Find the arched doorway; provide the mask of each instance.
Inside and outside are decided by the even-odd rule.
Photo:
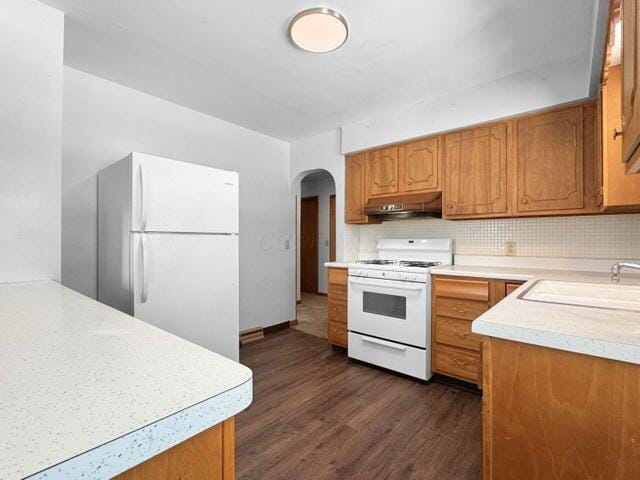
[[[296,194],[296,266],[297,288],[296,323],[295,328],[306,333],[326,338],[327,334],[327,271],[324,264],[329,261],[334,261],[336,253],[336,186],[334,178],[328,171],[320,169],[302,173],[294,186]]]

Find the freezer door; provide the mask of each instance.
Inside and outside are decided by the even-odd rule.
[[[132,156],[132,231],[223,233],[238,233],[239,213],[239,205],[238,173],[193,164],[135,153]]]
[[[239,354],[239,289],[238,236],[229,235],[145,233],[133,233],[131,237],[131,276],[133,280],[133,315],[137,318],[236,361]]]

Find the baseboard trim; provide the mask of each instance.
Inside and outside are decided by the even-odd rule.
[[[299,323],[298,319],[294,319],[296,320],[292,320],[289,322],[289,326],[291,327],[294,327],[299,325]]]
[[[265,327],[257,327],[240,332],[240,344],[245,345],[249,343],[263,339],[265,335],[274,333],[281,330],[289,328],[298,324],[298,319],[294,320],[288,321],[283,322],[273,325]]]
[[[287,321],[266,327],[263,328],[264,334],[268,334],[276,332],[280,330],[286,329],[290,327],[290,321]]]
[[[326,298],[327,294],[326,292],[317,292],[316,295],[323,296],[325,296]]]
[[[298,300],[297,299],[296,304],[301,304],[302,302],[301,298],[300,300]]]
[[[240,345],[244,345],[264,338],[264,331],[263,327],[257,327],[251,329],[240,332]]]

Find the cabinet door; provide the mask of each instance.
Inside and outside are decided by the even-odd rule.
[[[446,217],[480,217],[503,216],[508,215],[507,186],[507,170],[509,139],[509,130],[506,122],[472,129],[447,135],[443,140],[444,156],[444,197],[443,212]]]
[[[367,164],[368,190],[369,196],[381,196],[395,194],[399,193],[399,148],[396,146],[367,152]]]
[[[363,152],[358,154],[350,155],[346,157],[345,170],[345,222],[350,223],[361,223],[366,221],[366,217],[363,212],[365,197],[365,156]]]
[[[640,13],[639,0],[624,0],[622,7],[622,34],[623,56],[622,61],[623,71],[622,106],[623,150],[623,161],[627,162],[627,169],[636,173],[640,168],[640,152],[637,147],[640,142],[640,98],[638,98],[638,88],[640,63],[638,57],[638,30],[640,23],[638,17]]]
[[[400,146],[401,164],[400,162],[401,191],[412,193],[430,192],[439,190],[439,137],[434,137],[411,142],[404,145]]]
[[[583,106],[546,113],[520,119],[517,123],[517,182],[516,211],[521,212],[552,213],[556,211],[582,209],[585,205],[584,200],[585,188],[583,120]]]
[[[614,136],[614,131],[621,131],[621,66],[617,65],[609,68],[607,81],[602,87],[601,91],[602,107],[602,147],[604,210],[615,212],[629,212],[640,211],[640,175],[625,175],[625,167],[622,161],[622,136]]]

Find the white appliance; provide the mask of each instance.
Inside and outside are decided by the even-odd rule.
[[[348,298],[348,356],[353,358],[425,380],[431,378],[431,284],[430,267],[452,263],[452,241],[448,239],[385,239],[377,241],[379,259],[365,260],[349,265]]]
[[[125,158],[100,172],[98,176],[98,300],[185,339],[237,361],[239,354],[239,194],[237,173],[133,152]]]

